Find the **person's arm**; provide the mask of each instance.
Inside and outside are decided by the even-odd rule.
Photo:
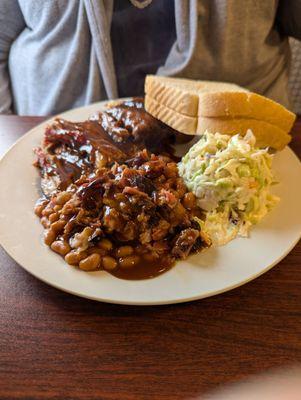
[[[8,59],[10,47],[15,39],[24,28],[25,26],[25,22],[19,6],[18,0],[0,0],[0,113],[7,113],[11,112],[12,98],[10,88],[10,83],[8,69]]]
[[[290,36],[295,38],[301,40],[301,0],[279,0],[279,2],[276,19],[276,23],[280,33],[286,36]]]

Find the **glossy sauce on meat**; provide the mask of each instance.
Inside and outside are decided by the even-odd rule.
[[[36,149],[38,160],[36,164],[41,169],[42,189],[45,195],[49,196],[52,190],[64,190],[84,173],[88,174],[93,172],[98,166],[97,156],[101,155],[103,165],[117,161],[123,161],[134,156],[137,152],[145,147],[157,154],[168,154],[172,157],[173,151],[170,145],[174,140],[176,132],[149,115],[144,109],[142,99],[134,99],[117,105],[93,116],[90,120],[76,123],[57,118],[53,124],[47,127],[42,148]]]
[[[86,121],[82,123],[72,123],[58,118],[53,125],[46,130],[44,143],[51,158],[50,166],[48,167],[46,176],[58,175],[60,179],[60,183],[57,189],[64,190],[71,183],[75,181],[84,173],[89,173],[93,171],[96,160],[96,152],[98,151],[102,156],[106,158],[106,162],[111,162],[114,160],[122,160],[128,158],[134,151],[133,147],[128,143],[115,143],[108,133],[106,132],[100,124],[95,121]]]

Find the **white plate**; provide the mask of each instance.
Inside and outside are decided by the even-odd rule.
[[[42,226],[33,211],[35,202],[39,196],[38,183],[38,172],[32,165],[34,158],[32,148],[40,144],[47,121],[33,129],[20,139],[6,154],[0,163],[0,242],[8,253],[26,270],[39,279],[57,288],[76,295],[96,300],[114,303],[144,305],[164,304],[182,302],[208,297],[237,287],[259,276],[284,258],[295,245],[301,236],[301,188],[299,184],[301,176],[301,163],[288,147],[275,156],[274,167],[277,177],[281,183],[275,187],[275,193],[281,197],[281,203],[253,230],[250,239],[237,239],[223,247],[192,256],[186,262],[178,262],[176,266],[166,273],[153,279],[138,281],[129,281],[118,279],[103,271],[87,273],[67,265],[62,258],[51,251],[42,242]],[[80,121],[85,119],[104,106],[104,102],[73,110],[61,115],[65,118]]]

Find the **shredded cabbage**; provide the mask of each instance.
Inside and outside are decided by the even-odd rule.
[[[248,236],[251,226],[258,223],[280,199],[270,193],[270,188],[275,182],[271,168],[273,155],[269,154],[267,149],[259,149],[255,147],[255,137],[249,129],[244,137],[238,135],[232,136],[206,132],[182,159],[178,166],[179,173],[190,191],[196,195],[198,206],[204,210],[205,216],[203,228],[210,237],[213,243],[217,245],[223,245],[237,236]]]

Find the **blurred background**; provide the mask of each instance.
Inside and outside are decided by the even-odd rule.
[[[292,54],[292,60],[289,81],[289,88],[293,110],[293,111],[299,115],[301,115],[301,42],[295,39],[290,38],[290,43]]]

